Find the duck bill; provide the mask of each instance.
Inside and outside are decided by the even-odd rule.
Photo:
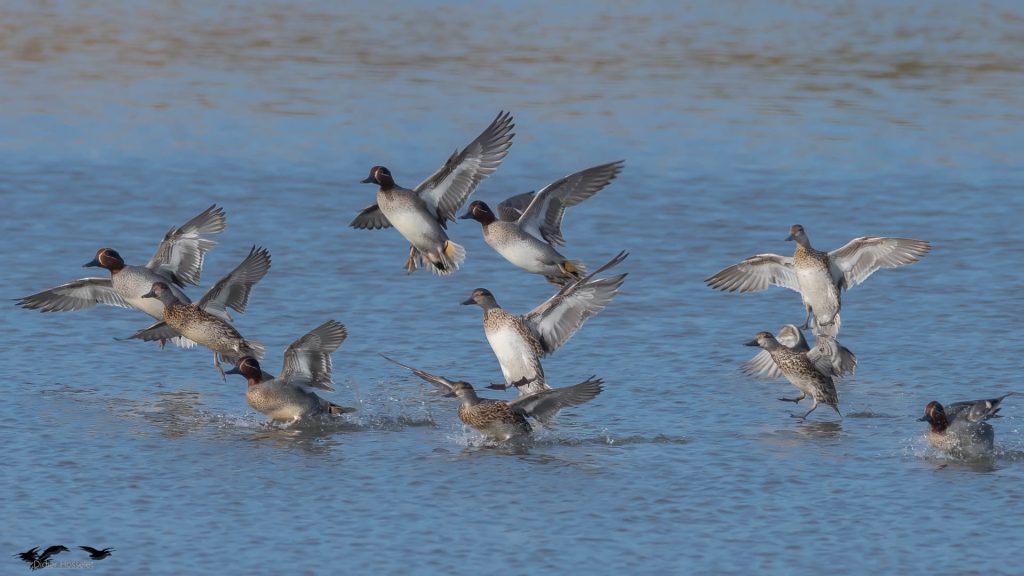
[[[472,305],[476,303],[474,299],[472,297],[460,303],[463,305]]]
[[[141,298],[156,298],[156,295],[153,290],[150,290],[150,291],[142,295]]]
[[[242,375],[242,373],[237,366],[225,372],[226,376],[227,374],[238,375]]]
[[[926,415],[917,419],[917,421],[922,422],[929,422],[930,424],[930,418]]]
[[[473,218],[472,211],[470,210],[463,214],[464,215],[459,216],[459,219],[469,219]]]
[[[83,265],[82,267],[102,267],[101,263],[99,262],[98,258],[94,258],[89,262]]]
[[[795,241],[794,235],[790,234],[783,240],[788,241]]]
[[[443,394],[443,397],[448,398],[453,398],[456,396],[455,392],[449,392],[445,394]]]
[[[370,176],[365,179],[361,180],[360,183],[369,183],[371,184],[376,183],[372,176]]]
[[[758,347],[759,343],[755,340],[751,340],[744,343],[744,346],[754,347]]]

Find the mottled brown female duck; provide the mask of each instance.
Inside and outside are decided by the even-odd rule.
[[[533,418],[548,425],[559,410],[590,401],[602,391],[602,379],[592,377],[576,385],[557,389],[548,389],[509,401],[479,398],[471,384],[463,381],[455,381],[411,367],[384,356],[388,360],[412,372],[422,379],[434,385],[448,396],[457,397],[460,401],[458,416],[463,423],[477,430],[488,439],[502,441],[523,437],[533,430],[527,418]]]

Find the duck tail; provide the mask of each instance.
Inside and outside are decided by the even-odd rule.
[[[252,356],[258,360],[262,360],[265,353],[265,346],[259,342],[248,340],[244,340],[241,348],[240,346],[242,355]]]
[[[329,402],[328,403],[328,410],[329,414],[334,415],[339,415],[347,413],[351,413],[357,411],[357,408],[345,407]]]
[[[436,258],[431,257],[432,271],[439,276],[446,276],[451,274],[460,268],[465,259],[466,253],[464,248],[460,245],[450,240],[446,240],[443,249]]]

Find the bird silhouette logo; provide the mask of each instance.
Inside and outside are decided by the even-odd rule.
[[[114,550],[113,548],[108,548],[98,549],[87,546],[79,546],[79,548],[90,554],[90,559],[96,560],[100,560],[105,558],[111,555]]]

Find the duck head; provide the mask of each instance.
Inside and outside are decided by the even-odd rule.
[[[809,247],[809,242],[803,226],[799,224],[794,224],[790,229],[790,234],[784,239],[787,241],[794,241],[803,246]]]
[[[100,248],[97,252],[93,260],[83,265],[83,267],[100,267],[108,270],[115,274],[125,267],[125,263],[123,259],[116,250],[109,248]]]
[[[247,379],[250,386],[260,382],[262,378],[262,370],[258,361],[254,358],[250,356],[245,356],[240,359],[236,367],[225,372],[225,374],[236,374],[241,375]]]
[[[943,407],[938,401],[930,401],[926,407],[924,415],[917,420],[927,422],[931,425],[931,429],[936,432],[943,432],[948,426],[948,421]]]
[[[167,284],[163,282],[155,282],[152,286],[150,291],[140,297],[143,298],[156,298],[166,305],[176,302],[177,298],[173,292]]]
[[[771,332],[763,331],[755,335],[754,339],[744,343],[745,346],[758,347],[766,349],[771,349],[780,345]]]
[[[487,204],[481,201],[477,200],[470,204],[465,214],[459,217],[462,219],[473,219],[485,226],[496,221],[497,218]]]
[[[470,297],[466,300],[461,302],[462,305],[469,305],[476,304],[485,310],[498,307],[498,306],[494,297],[490,291],[484,288],[477,288],[472,293]]]
[[[467,382],[461,381],[457,381],[452,384],[450,391],[443,396],[448,397],[455,397],[459,399],[461,403],[469,405],[475,404],[480,401],[472,385]]]
[[[379,185],[382,190],[387,190],[393,188],[395,184],[390,171],[385,166],[374,166],[371,169],[368,177],[360,182],[365,183],[371,183]]]

